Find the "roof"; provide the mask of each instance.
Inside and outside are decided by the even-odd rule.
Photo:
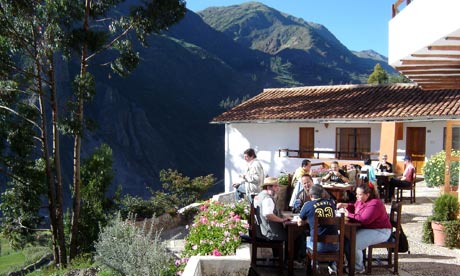
[[[425,91],[415,84],[402,84],[380,85],[362,84],[358,85],[345,85],[315,86],[288,88],[272,88],[266,89],[258,95],[250,99],[214,118],[210,123],[255,122],[297,121],[301,122],[378,121],[399,121],[436,119],[441,120],[460,118],[460,90],[439,90]]]

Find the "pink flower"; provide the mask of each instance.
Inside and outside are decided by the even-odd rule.
[[[200,218],[200,222],[203,224],[206,224],[208,221],[207,217],[203,216]]]
[[[222,256],[222,255],[217,248],[213,250],[212,253],[213,256]]]
[[[226,231],[225,230],[224,235],[226,237],[230,235],[230,232]]]
[[[235,216],[235,212],[233,211],[231,211],[229,215],[232,217]]]
[[[193,250],[197,250],[198,246],[197,245],[193,245],[192,248]]]

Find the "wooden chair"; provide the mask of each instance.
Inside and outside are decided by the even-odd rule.
[[[256,212],[252,202],[251,204],[250,213],[249,229],[251,248],[252,246],[251,253],[251,266],[254,267],[258,266],[257,261],[266,260],[266,258],[257,258],[257,254],[258,248],[269,248],[273,251],[278,251],[278,257],[272,260],[276,261],[277,259],[278,263],[279,271],[282,272],[284,264],[283,253],[283,249],[284,241],[272,241],[261,238],[259,238],[257,233],[260,232],[260,228]],[[268,264],[264,265],[259,263],[259,266],[272,266]]]
[[[367,263],[367,269],[366,273],[368,274],[372,273],[372,268],[377,267],[389,268],[393,268],[393,274],[398,274],[398,253],[399,235],[401,227],[401,217],[402,205],[400,202],[392,201],[391,206],[390,215],[390,220],[392,227],[395,234],[394,239],[390,239],[389,241],[369,246],[368,251],[366,263]],[[373,253],[373,249],[378,248],[387,248],[387,258],[378,260],[381,262],[374,264],[373,262],[374,260],[372,255]],[[364,250],[364,257],[366,257],[366,250]]]
[[[339,276],[343,275],[344,255],[344,248],[345,226],[345,222],[344,213],[339,217],[318,217],[318,214],[315,214],[314,227],[314,234],[312,238],[313,240],[313,248],[307,248],[307,254],[306,259],[307,267],[307,271],[311,271],[313,273],[310,275],[316,275],[316,269],[318,262],[333,261],[337,262],[337,272]],[[318,252],[318,247],[317,249],[318,242],[327,243],[339,243],[339,251],[335,252]],[[324,226],[336,226],[338,230],[338,234],[334,235],[323,235],[319,236],[317,230],[319,225]],[[312,267],[312,261],[314,262]]]
[[[357,186],[361,185],[362,184],[368,183],[369,181],[369,171],[365,170],[366,171],[360,171],[360,173],[358,175]]]
[[[416,187],[416,172],[417,170],[415,166],[414,169],[412,173],[412,178],[411,185],[407,187],[395,187],[397,188],[396,195],[396,201],[401,201],[406,198],[410,199],[410,202],[411,204],[416,202],[416,195],[415,191]],[[403,197],[403,191],[410,191],[410,197]]]

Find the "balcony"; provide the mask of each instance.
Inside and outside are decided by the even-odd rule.
[[[393,6],[393,17],[389,23],[389,64],[412,81],[417,83],[425,90],[454,89],[460,89],[460,17],[458,13],[460,9],[460,0],[444,0],[440,1],[432,0],[397,0]]]

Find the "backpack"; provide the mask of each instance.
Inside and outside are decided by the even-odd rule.
[[[409,245],[407,237],[404,232],[401,226],[400,231],[398,248],[398,252],[400,253],[404,253],[406,252],[410,254]],[[391,237],[390,235],[390,240],[394,241],[395,239],[395,232],[392,232]]]

